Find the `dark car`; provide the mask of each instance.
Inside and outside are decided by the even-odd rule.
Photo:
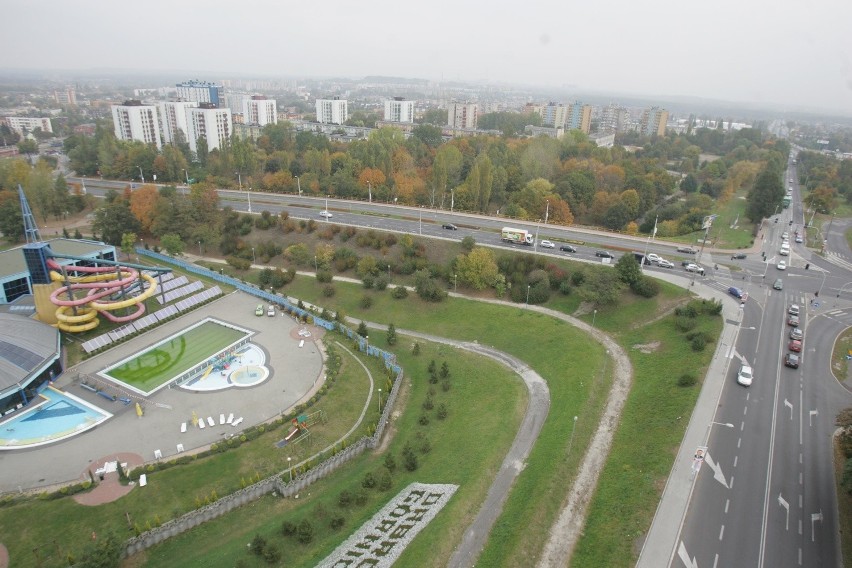
[[[595,252],[596,257],[613,259],[616,257],[607,251],[604,251],[600,250]]]
[[[740,289],[735,287],[731,287],[728,289],[728,293],[736,298],[740,299],[742,298],[744,294],[743,290]]]
[[[695,254],[699,251],[698,250],[690,246],[681,246],[676,249],[677,251],[678,252],[690,254]]]
[[[693,260],[683,260],[681,263],[682,267],[685,267],[691,264],[695,264]]]
[[[572,253],[576,253],[578,249],[570,245],[564,244],[559,247],[560,251]]]
[[[800,364],[800,356],[794,353],[788,353],[785,357],[784,362],[785,366],[792,368],[798,368]]]
[[[456,225],[450,223],[446,223],[442,225],[443,230],[444,229],[452,230],[456,230],[458,229]]]
[[[740,259],[744,259],[748,256],[744,253],[739,253],[732,255],[731,259],[734,260]]]

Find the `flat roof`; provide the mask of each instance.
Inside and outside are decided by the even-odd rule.
[[[85,257],[114,251],[115,247],[98,241],[55,238],[46,241],[54,253]],[[17,247],[0,252],[0,280],[6,280],[11,277],[20,277],[27,273],[27,268],[23,253],[23,244]],[[62,259],[58,259],[61,264],[65,264]]]
[[[9,313],[0,313],[0,392],[26,379],[46,361],[59,356],[58,349],[58,329],[30,317]]]

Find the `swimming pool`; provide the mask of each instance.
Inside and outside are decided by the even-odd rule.
[[[39,395],[40,402],[36,402],[34,406],[16,415],[0,424],[0,450],[17,449],[43,445],[59,441],[90,429],[110,418],[112,414],[94,406],[68,393],[49,387]]]
[[[198,373],[192,378],[181,385],[182,389],[197,392],[208,392],[221,390],[233,387],[250,387],[264,382],[270,375],[270,370],[265,366],[266,356],[263,350],[257,345],[249,343],[240,347],[236,353],[232,362],[223,368],[218,368],[214,371],[212,366]]]

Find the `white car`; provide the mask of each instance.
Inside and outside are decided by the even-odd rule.
[[[333,216],[332,213],[326,210],[323,210],[319,212],[319,216],[326,218],[330,218]]]
[[[788,314],[791,315],[799,316],[800,314],[800,306],[797,304],[791,304],[788,310]]]
[[[795,238],[795,242],[800,244],[803,243],[803,238],[802,236],[797,234]]]
[[[751,367],[747,365],[743,364],[740,369],[737,376],[737,381],[740,385],[747,386],[751,386],[753,379],[753,371]]]
[[[551,249],[555,248],[555,244],[552,242],[548,240],[544,240],[540,241],[540,246],[543,248],[547,248]]]
[[[647,260],[651,262],[652,263],[658,263],[662,260],[664,260],[659,255],[652,253],[650,253],[646,255]]]
[[[788,241],[789,239],[789,233],[785,231],[786,232],[783,232],[781,236],[783,242],[784,241]]]
[[[703,276],[705,272],[703,267],[693,263],[692,263],[685,265],[685,270],[688,272],[692,272],[701,274]]]
[[[674,268],[674,263],[671,262],[665,259],[661,258],[657,263],[658,266],[664,268],[670,268],[668,269]]]
[[[777,264],[777,269],[780,270],[786,270],[787,266],[786,261],[784,260],[780,260]]]

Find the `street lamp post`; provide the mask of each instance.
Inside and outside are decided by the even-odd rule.
[[[595,325],[596,317],[597,310],[595,308],[593,311],[593,318],[592,327],[596,326]]]
[[[381,401],[381,396],[382,390],[380,387],[378,390],[378,410],[380,415],[381,413],[381,408],[382,410]]]
[[[248,192],[247,190],[248,208],[248,213],[252,213],[251,200],[250,196],[251,190],[252,189],[250,186]]]
[[[327,213],[329,212],[328,207],[328,197],[326,197],[325,202],[325,212]],[[326,214],[325,219],[325,220],[328,224],[329,221],[328,220],[329,218]]]
[[[236,174],[238,177],[239,191],[242,191],[241,178],[241,173],[239,172],[235,172],[235,176]]]
[[[527,307],[529,304],[529,297],[530,293],[531,285],[528,284],[527,288],[526,303]]]
[[[451,213],[453,212],[454,204],[454,188],[450,190],[451,192]]]
[[[422,235],[422,204],[419,210],[419,234]]]
[[[255,248],[256,247],[252,247],[252,251],[253,263],[254,265],[256,263]]]
[[[457,290],[457,275],[458,274],[454,273],[454,292],[458,291]]]
[[[197,242],[199,249],[199,256],[201,256],[202,255],[201,242],[199,239]]]
[[[573,420],[571,434],[569,441],[568,451],[567,452],[566,457],[571,454],[570,453],[572,447],[573,441],[576,425],[578,418],[578,416],[574,415]]]
[[[317,257],[315,254],[314,258],[315,262],[315,272],[318,272],[318,264]]]
[[[301,197],[302,195],[302,193],[300,185],[300,178],[299,176],[295,176],[295,177],[297,181],[297,186],[298,196]]]
[[[534,242],[534,252],[537,252],[538,241],[539,231],[541,223],[541,219],[539,218],[537,222],[537,223]]]
[[[391,265],[389,264],[387,265],[388,273],[388,277],[390,280],[391,276]]]
[[[287,458],[288,463],[288,467],[290,478],[290,482],[292,482],[292,473],[291,462],[292,458],[290,457]]]
[[[185,174],[186,186],[185,191],[188,190],[189,186],[189,180],[188,173],[187,169],[183,169],[183,170]]]
[[[142,166],[137,166],[140,172],[140,176],[142,184],[146,183],[145,182],[143,171],[141,167]]]
[[[368,203],[371,203],[372,199],[371,192],[371,182],[369,181],[367,181],[368,185]]]

